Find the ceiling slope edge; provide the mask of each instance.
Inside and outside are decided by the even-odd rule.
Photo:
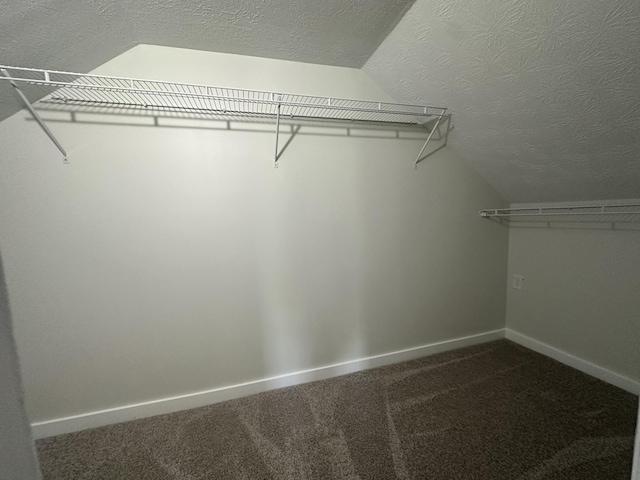
[[[459,0],[418,0],[362,68],[398,101],[413,103],[428,101],[448,105],[453,116],[449,146],[511,202],[548,202],[635,198],[640,196],[640,69],[640,35],[640,1],[621,0],[613,4],[572,0],[559,4],[551,0],[532,2],[485,0],[470,3]]]

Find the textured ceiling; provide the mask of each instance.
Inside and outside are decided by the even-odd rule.
[[[361,67],[402,17],[414,0],[219,0],[0,0],[0,64],[73,71],[86,73],[135,45],[141,43],[275,58],[340,66]],[[22,108],[5,82],[0,82],[0,120]]]
[[[52,0],[0,0],[0,64],[74,71],[85,73],[127,50],[135,44],[131,34],[132,29],[125,13],[112,1]],[[0,120],[12,115],[23,107],[7,82],[0,82]]]
[[[139,43],[169,46],[241,54],[339,66],[360,67],[364,64],[413,3],[414,0],[221,0],[214,2],[187,0],[129,0],[131,5],[127,10],[136,20],[135,24]]]
[[[640,2],[633,0],[602,1],[598,0],[540,0],[527,2],[520,0],[418,0],[363,68],[398,100],[441,104],[451,108],[455,127],[448,143],[510,201],[521,202],[630,198],[640,197]]]
[[[416,0],[290,0],[219,0],[215,2],[175,0],[0,0],[0,63],[87,72],[137,44],[143,43],[260,56],[308,62],[358,67],[366,62],[365,69],[397,100],[448,106],[453,114],[455,127],[448,143],[510,201],[517,202],[580,200],[640,197],[640,1],[567,0],[560,2],[553,0]],[[22,108],[6,82],[0,82],[0,120]]]

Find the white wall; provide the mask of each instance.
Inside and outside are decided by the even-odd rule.
[[[37,461],[29,424],[24,406],[23,395],[21,384],[19,364],[13,335],[11,318],[1,259],[0,260],[0,479],[5,480],[36,480],[41,478]]]
[[[478,217],[481,207],[505,204],[495,191],[446,149],[423,162],[417,171],[411,166],[423,140],[370,139],[299,135],[282,156],[279,170],[272,167],[274,134],[196,129],[53,123],[49,124],[69,152],[71,165],[63,165],[60,156],[38,127],[19,114],[0,124],[3,155],[0,164],[0,244],[5,251],[8,288],[14,309],[16,338],[23,363],[27,405],[32,421],[38,422],[218,387],[503,328],[508,230]],[[100,73],[376,100],[389,98],[360,70],[140,45],[98,69]]]
[[[525,276],[524,289],[518,290],[508,287],[507,312],[507,328],[511,329],[636,382],[640,381],[640,229],[637,225],[618,225],[614,231],[604,224],[596,225],[563,224],[545,228],[510,228],[509,251],[509,279],[514,273]]]

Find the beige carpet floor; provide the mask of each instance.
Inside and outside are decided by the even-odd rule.
[[[304,479],[565,480],[628,480],[630,476],[637,405],[635,396],[504,340],[318,382],[292,387],[201,408],[39,440],[37,446],[45,480],[141,480]]]

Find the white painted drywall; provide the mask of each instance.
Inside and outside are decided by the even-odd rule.
[[[9,293],[14,309],[18,348],[22,358],[28,411],[35,422],[241,383],[503,328],[508,230],[476,215],[480,207],[505,203],[492,188],[446,149],[412,169],[423,140],[368,139],[339,136],[297,136],[275,170],[272,166],[275,135],[268,133],[196,129],[49,123],[70,154],[71,165],[63,165],[58,152],[34,123],[19,114],[0,124],[3,157],[0,161],[0,242],[5,252]],[[100,68],[103,73],[325,95],[384,100],[390,98],[361,70],[140,45]]]
[[[640,232],[638,225],[618,225],[616,230],[606,229],[609,225],[591,225],[562,224],[547,228],[510,228],[509,255],[509,284],[514,273],[525,277],[523,290],[517,290],[508,285],[507,306],[507,328],[593,363],[637,382],[640,378]]]
[[[0,479],[5,480],[36,480],[41,478],[29,424],[25,410],[22,391],[18,358],[12,331],[12,325],[8,299],[1,260],[0,258]]]

